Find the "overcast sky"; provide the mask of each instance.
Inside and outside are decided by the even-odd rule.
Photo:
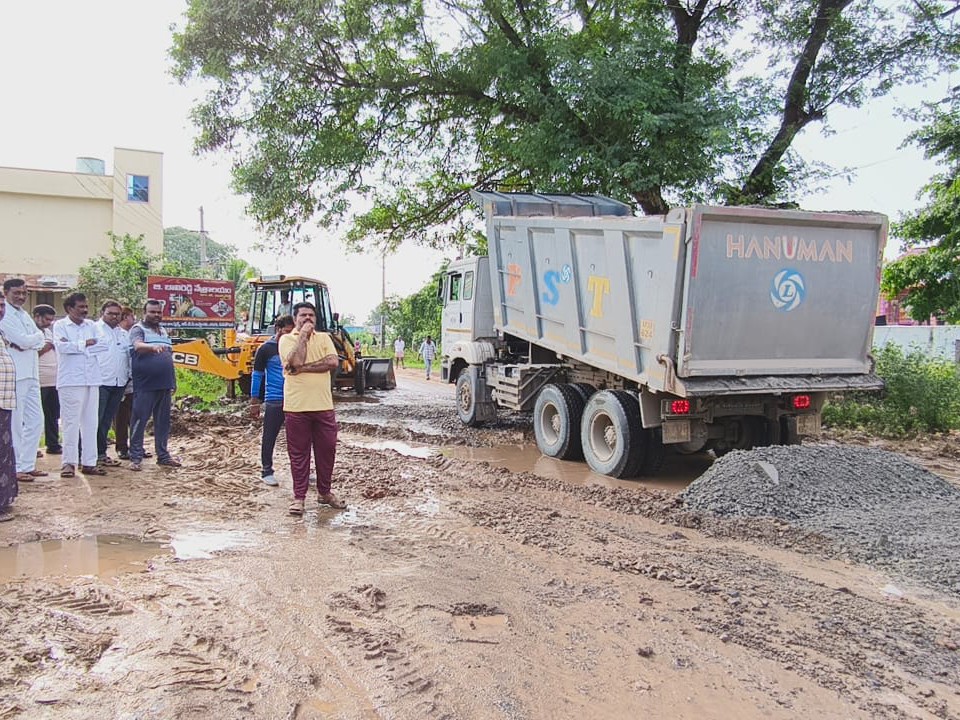
[[[298,273],[320,277],[330,283],[336,309],[363,321],[381,299],[380,257],[344,253],[337,238],[319,238],[292,257],[263,256],[249,250],[259,239],[252,222],[243,215],[244,202],[229,190],[229,158],[195,157],[191,151],[194,132],[187,115],[198,90],[178,86],[169,75],[170,24],[181,24],[186,0],[34,0],[25,3],[8,0],[0,5],[0,94],[5,112],[0,113],[0,166],[73,171],[77,155],[105,158],[110,174],[113,146],[164,152],[164,225],[199,228],[199,206],[204,206],[206,227],[216,241],[237,245],[243,257],[266,272]],[[942,96],[946,81],[939,88],[913,89],[859,111],[830,111],[834,135],[824,138],[817,128],[807,129],[794,146],[808,158],[858,170],[852,179],[837,175],[827,193],[802,198],[804,208],[869,210],[886,213],[893,219],[918,205],[916,194],[935,169],[916,149],[899,147],[910,128],[892,112],[899,105]],[[387,294],[407,295],[421,288],[444,258],[435,251],[412,247],[387,260]],[[897,242],[887,251],[896,255]]]

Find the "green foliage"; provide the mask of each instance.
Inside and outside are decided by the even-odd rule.
[[[407,355],[414,354],[422,341],[429,335],[439,347],[440,340],[442,307],[437,297],[437,284],[444,271],[442,267],[428,283],[415,293],[405,298],[391,297],[374,310],[368,323],[369,325],[379,327],[381,313],[383,313],[387,336],[385,346],[388,350],[392,350],[392,342],[399,337],[404,337],[408,351]]]
[[[475,231],[469,193],[474,188],[599,193],[627,200],[649,213],[663,213],[671,203],[725,198],[733,202],[776,202],[816,171],[790,150],[795,137],[807,124],[824,122],[830,106],[859,106],[869,97],[941,69],[934,31],[940,4],[921,0],[896,13],[871,0],[692,0],[585,2],[581,0],[452,0],[438,4],[412,0],[189,0],[186,23],[174,35],[174,73],[182,83],[195,79],[210,89],[194,110],[198,152],[226,150],[234,155],[234,187],[249,198],[249,211],[280,245],[304,239],[303,224],[315,220],[327,228],[349,220],[348,242],[390,249],[407,239],[439,246],[464,245]]]
[[[206,267],[202,270],[201,256],[203,240],[201,233],[177,226],[164,228],[164,268],[171,276],[216,278],[223,277],[229,262],[237,258],[238,252],[234,246],[220,243],[207,236],[206,241],[206,252],[207,260]]]
[[[176,373],[177,389],[175,397],[178,404],[187,397],[198,401],[192,407],[205,410],[220,407],[220,400],[226,396],[226,383],[223,379],[216,376],[186,369],[176,365],[175,369]]]
[[[889,343],[877,352],[877,373],[885,380],[886,390],[880,395],[872,394],[852,395],[830,401],[824,408],[823,421],[829,426],[864,429],[886,436],[902,436],[925,432],[942,432],[960,428],[960,371],[955,363],[929,357],[919,349],[906,353],[898,346]]]
[[[146,282],[152,266],[159,264],[159,258],[151,254],[146,247],[143,236],[133,237],[129,235],[118,236],[112,233],[108,233],[111,240],[111,250],[109,255],[98,255],[79,269],[76,290],[85,293],[90,301],[91,315],[98,315],[99,303],[109,298],[130,306],[139,311],[146,299]]]
[[[905,242],[908,247],[930,246],[891,263],[884,270],[881,289],[890,298],[906,293],[904,301],[914,319],[924,321],[935,315],[950,323],[960,322],[960,210],[960,90],[954,89],[953,94],[940,104],[929,106],[926,111],[927,124],[911,136],[912,140],[923,148],[927,157],[937,159],[944,170],[934,176],[925,188],[927,206],[904,218],[892,228]]]

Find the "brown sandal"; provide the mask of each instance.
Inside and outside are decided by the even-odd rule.
[[[98,466],[81,466],[81,473],[85,475],[105,476],[107,474],[106,470]]]
[[[302,516],[304,513],[304,500],[300,499],[295,499],[290,505],[288,510],[290,515],[298,516]]]
[[[66,464],[62,466],[60,474],[60,478],[71,478],[75,477],[75,467],[70,464]]]
[[[331,493],[321,494],[318,497],[318,504],[324,505],[322,504],[328,505],[332,508],[337,509],[344,509],[348,506],[344,501],[340,500],[334,493],[330,492]]]

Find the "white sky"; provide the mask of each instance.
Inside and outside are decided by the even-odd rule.
[[[194,156],[191,151],[194,132],[187,115],[198,90],[180,87],[168,74],[171,24],[180,24],[186,0],[32,0],[28,2],[5,1],[0,4],[0,97],[4,110],[0,115],[0,165],[73,171],[77,155],[105,158],[109,174],[114,146],[164,152],[164,226],[199,227],[199,206],[204,206],[206,228],[215,240],[238,246],[243,257],[266,272],[298,273],[320,277],[330,283],[336,309],[363,322],[381,299],[381,263],[378,255],[346,255],[336,237],[317,238],[292,257],[265,257],[249,250],[259,239],[253,223],[243,215],[244,201],[230,191],[228,157]],[[936,169],[914,148],[899,148],[910,127],[893,115],[898,102],[940,98],[947,79],[939,87],[905,92],[860,111],[837,111],[829,117],[836,134],[825,139],[816,128],[807,130],[794,146],[809,159],[859,169],[852,179],[837,177],[826,194],[802,198],[805,208],[871,210],[886,213],[893,219],[918,205],[915,195]],[[386,259],[387,294],[409,295],[422,287],[444,259],[440,252],[411,246]],[[891,242],[887,255],[896,254],[900,244]]]

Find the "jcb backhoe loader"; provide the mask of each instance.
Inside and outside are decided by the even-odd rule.
[[[391,358],[356,358],[353,343],[347,331],[340,325],[338,314],[332,312],[328,286],[320,280],[297,276],[274,275],[250,280],[252,293],[248,320],[242,330],[225,330],[224,348],[212,348],[206,340],[195,339],[177,343],[173,349],[174,363],[186,368],[219,376],[228,381],[228,396],[235,397],[237,384],[242,394],[247,395],[250,391],[254,357],[259,346],[273,335],[275,319],[284,314],[290,314],[292,307],[300,302],[310,302],[317,307],[317,330],[329,333],[338,352],[341,364],[333,377],[334,389],[352,389],[358,394],[363,394],[367,388],[392,389],[397,385]]]

